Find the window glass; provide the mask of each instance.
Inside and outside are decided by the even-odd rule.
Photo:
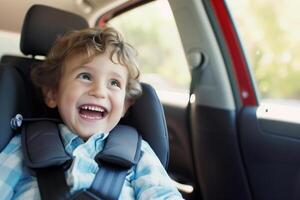
[[[8,32],[0,30],[0,58],[4,55],[8,54],[13,55],[21,55],[21,53],[19,49],[19,45],[20,35],[16,33],[12,32]]]
[[[233,0],[227,0],[228,5],[234,20],[250,64],[254,73],[254,77],[256,81],[258,90],[262,99],[265,100],[269,99],[276,100],[300,100],[300,36],[300,16],[299,12],[300,4],[300,0],[241,0],[237,1]]]
[[[141,75],[141,80],[150,84],[155,88],[158,93],[159,97],[171,100],[180,100],[188,102],[188,92],[190,81],[190,76],[187,63],[174,19],[170,8],[166,0],[162,0],[149,3],[129,11],[109,21],[109,24],[121,31],[128,42],[134,46],[138,52],[138,58],[142,76]]]

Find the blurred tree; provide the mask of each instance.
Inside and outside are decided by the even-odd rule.
[[[110,22],[110,24],[122,32],[126,39],[131,44],[138,50],[138,55],[140,67],[143,74],[152,73],[157,74],[178,89],[183,88],[184,90],[188,90],[190,81],[190,77],[188,69],[188,65],[186,61],[181,43],[172,13],[167,1],[155,1],[157,2],[152,2],[137,9],[135,9],[117,17]]]
[[[229,6],[232,12],[233,16],[237,23],[237,27],[254,73],[254,77],[258,86],[260,94],[263,99],[271,98],[272,99],[296,99],[300,100],[300,84],[298,80],[300,77],[300,58],[297,56],[300,52],[300,40],[299,36],[300,32],[300,17],[298,9],[300,5],[299,1],[295,0],[277,0],[276,2],[269,0],[242,0],[238,1],[228,0]]]

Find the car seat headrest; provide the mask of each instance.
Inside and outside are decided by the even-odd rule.
[[[72,13],[58,9],[47,6],[41,5],[33,5],[28,11],[25,17],[22,29],[20,45],[20,48],[23,54],[28,55],[41,55],[45,56],[49,51],[58,36],[63,34],[71,30],[81,29],[88,28],[89,26],[86,20],[82,17]]]

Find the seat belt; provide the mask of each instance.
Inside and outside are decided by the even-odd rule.
[[[24,159],[25,165],[31,169],[35,172],[39,188],[40,194],[43,200],[61,200],[66,199],[70,196],[69,191],[70,189],[66,182],[64,172],[69,165],[72,161],[72,158],[66,153],[58,131],[57,121],[48,120],[42,119],[24,119],[16,114],[15,118],[19,117],[18,126],[20,127],[22,126],[21,136],[22,148]]]
[[[119,196],[125,180],[127,173],[128,169],[125,169],[121,167],[107,164],[102,164],[101,167],[97,173],[93,182],[90,188],[88,189],[84,189],[74,194],[70,199],[71,200],[80,200],[84,199],[89,200],[117,200]]]
[[[141,144],[142,138],[135,129],[129,126],[117,125],[109,135],[107,139],[103,150],[96,155],[95,159],[97,163],[101,165],[99,170],[89,190],[106,200],[114,200],[118,199],[120,193],[122,188],[128,171],[132,166],[136,165],[140,157],[141,151]]]
[[[104,146],[104,149],[95,156],[95,161],[100,165],[99,169],[91,186],[88,190],[79,191],[78,193],[74,195],[77,198],[70,198],[73,200],[82,200],[88,195],[90,196],[95,195],[97,200],[117,200],[119,196],[125,180],[127,173],[133,166],[137,164],[141,154],[141,144],[142,138],[134,128],[129,126],[121,125],[117,125],[109,134]]]
[[[38,185],[40,193],[41,196],[43,200],[65,200],[70,198],[70,194],[69,191],[70,189],[66,182],[63,167],[57,166],[53,167],[50,167],[38,169],[35,169],[36,175],[38,181]]]
[[[96,176],[90,188],[89,189],[90,191],[98,196],[99,196],[106,200],[114,200],[118,199],[120,193],[126,177],[128,169],[120,167],[113,166],[108,164],[104,164],[96,175]]]
[[[117,125],[109,134],[104,146],[104,149],[96,155],[95,160],[100,166],[93,182],[90,188],[82,190],[71,195],[65,179],[64,172],[71,164],[72,158],[65,152],[63,144],[60,137],[59,130],[57,126],[56,120],[40,120],[27,120],[22,126],[22,147],[25,164],[36,172],[40,192],[43,200],[62,200],[66,199],[75,200],[114,200],[118,198],[124,183],[127,172],[132,166],[136,165],[140,157],[141,149],[141,137],[133,127],[122,125]]]

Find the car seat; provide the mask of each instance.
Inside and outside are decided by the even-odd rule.
[[[33,85],[30,79],[30,70],[35,66],[42,63],[42,59],[36,59],[36,56],[46,56],[55,39],[60,35],[70,30],[86,28],[89,25],[83,17],[65,11],[42,5],[34,5],[28,11],[25,18],[22,30],[20,45],[21,52],[25,55],[29,55],[32,57],[22,57],[6,55],[1,58],[0,69],[0,105],[1,109],[0,120],[1,133],[0,138],[0,150],[2,150],[15,133],[10,127],[10,119],[20,112],[24,117],[34,118],[41,117],[48,117],[55,118],[59,117],[57,110],[50,109],[44,104],[40,90],[36,89]],[[161,104],[153,88],[149,84],[142,83],[143,94],[129,110],[120,123],[130,125],[136,128],[142,136],[150,145],[160,160],[165,168],[168,162],[169,149],[167,129],[163,109]]]

